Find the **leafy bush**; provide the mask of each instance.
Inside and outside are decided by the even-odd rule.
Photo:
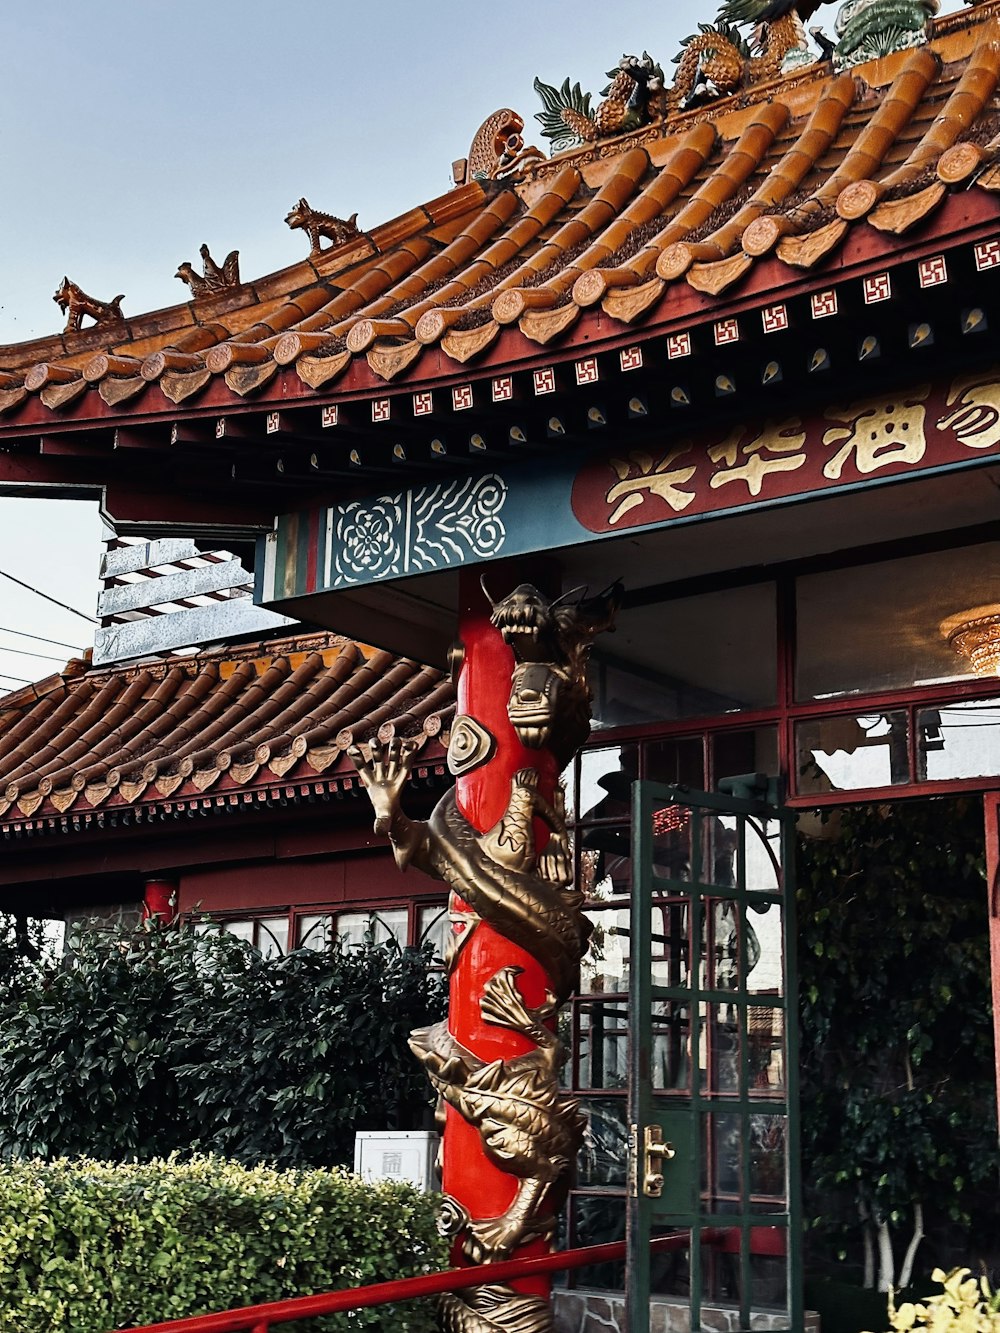
[[[386,943],[320,953],[304,949],[270,961],[231,936],[184,930],[84,933],[75,940],[71,964],[39,965],[18,991],[0,995],[0,1158],[24,1158],[87,1155],[107,1160],[144,1160],[177,1152],[216,1153],[248,1163],[267,1161],[283,1167],[344,1164],[351,1162],[356,1129],[422,1128],[430,1096],[425,1076],[406,1048],[407,1032],[440,1016],[443,1009],[443,982],[428,970],[429,956]]]
[[[799,897],[803,1172],[813,1223],[813,1251],[863,1258],[867,1285],[908,1285],[911,1276],[973,1248],[984,1259],[997,1242],[995,1186],[1000,1160],[996,1145],[982,804],[976,798],[858,806],[839,811],[825,838],[802,846]]]
[[[0,1168],[0,1333],[94,1333],[434,1271],[447,1266],[446,1246],[435,1233],[436,1196],[422,1195],[400,1183],[369,1185],[338,1170],[281,1171],[200,1157],[189,1162],[157,1161],[140,1165],[115,1165],[88,1160],[16,1163]],[[407,1333],[425,1333],[436,1326],[426,1301],[327,1317],[309,1323],[309,1332],[388,1327]]]

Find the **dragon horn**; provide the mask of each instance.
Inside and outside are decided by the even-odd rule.
[[[483,592],[493,609],[498,605],[492,597],[488,590],[485,580],[485,575],[481,575],[480,584]]]
[[[589,585],[579,585],[561,595],[550,603],[550,610],[567,602],[577,594],[580,594],[578,601],[584,601],[589,590]]]

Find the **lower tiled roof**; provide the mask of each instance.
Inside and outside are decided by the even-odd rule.
[[[71,662],[65,671],[7,696],[0,704],[0,830],[29,827],[34,831],[104,823],[108,812],[128,810],[141,817],[193,808],[205,810],[355,789],[357,781],[345,750],[355,739],[423,735],[432,740],[415,775],[419,778],[444,773],[443,747],[434,741],[447,727],[454,710],[452,682],[435,669],[323,632],[100,671],[81,661]]]

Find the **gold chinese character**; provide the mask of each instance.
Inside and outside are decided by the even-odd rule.
[[[831,479],[840,479],[845,464],[852,454],[856,454],[856,466],[859,473],[869,474],[882,467],[898,463],[916,464],[924,457],[926,446],[924,426],[926,410],[922,405],[930,393],[930,385],[923,385],[911,391],[910,396],[887,402],[883,398],[863,400],[843,409],[830,409],[825,414],[828,419],[845,423],[826,431],[822,440],[827,446],[844,441],[843,447],[825,464],[824,475]]]
[[[1000,442],[1000,383],[995,379],[983,379],[982,374],[958,378],[950,388],[947,400],[947,407],[957,403],[953,410],[936,422],[938,430],[951,430],[962,444],[973,449],[987,449]]]
[[[740,448],[746,428],[738,427],[721,443],[708,449],[709,456],[715,464],[726,462],[727,470],[714,474],[710,484],[715,490],[732,481],[744,481],[751,495],[760,496],[764,479],[769,473],[795,471],[806,463],[806,454],[801,451],[807,438],[800,419],[796,417],[777,424],[772,421],[765,422],[759,434]],[[742,466],[736,466],[740,454],[747,460]],[[779,457],[765,457],[774,453]]]
[[[679,489],[695,475],[696,466],[673,468],[673,463],[691,450],[688,444],[664,454],[659,460],[644,452],[636,451],[630,454],[627,460],[612,459],[610,463],[620,480],[609,489],[606,499],[609,505],[616,505],[608,520],[609,525],[614,525],[631,510],[644,503],[649,494],[655,494],[676,512],[683,510],[695,499],[695,493]]]

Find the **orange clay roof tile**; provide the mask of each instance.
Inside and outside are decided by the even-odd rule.
[[[167,796],[178,808],[201,803],[208,791],[256,790],[262,798],[279,783],[322,782],[313,792],[357,783],[345,747],[378,734],[437,737],[454,712],[453,686],[441,672],[323,632],[115,669],[74,669],[8,696],[0,706],[0,829],[8,831],[34,822],[38,829],[85,824],[91,810],[155,811]],[[441,743],[427,751],[431,768],[444,773]]]
[[[892,238],[925,218],[956,188],[973,189],[986,201],[1000,189],[995,97],[1000,80],[1000,0],[983,0],[973,10],[934,21],[929,46],[883,58],[838,76],[821,63],[618,137],[530,163],[516,181],[470,183],[277,272],[220,293],[119,322],[0,349],[0,433],[36,438],[46,413],[67,414],[82,425],[107,419],[107,405],[153,418],[212,389],[211,410],[223,412],[251,393],[300,402],[356,367],[348,392],[354,396],[402,374],[415,386],[448,372],[446,358],[423,351],[434,344],[462,363],[491,347],[511,329],[543,343],[562,336],[588,311],[605,320],[604,335],[644,315],[650,329],[670,317],[666,291],[681,279],[724,309],[724,297],[762,261],[816,271],[853,227],[871,227]],[[513,359],[527,356],[523,342],[509,342]]]

